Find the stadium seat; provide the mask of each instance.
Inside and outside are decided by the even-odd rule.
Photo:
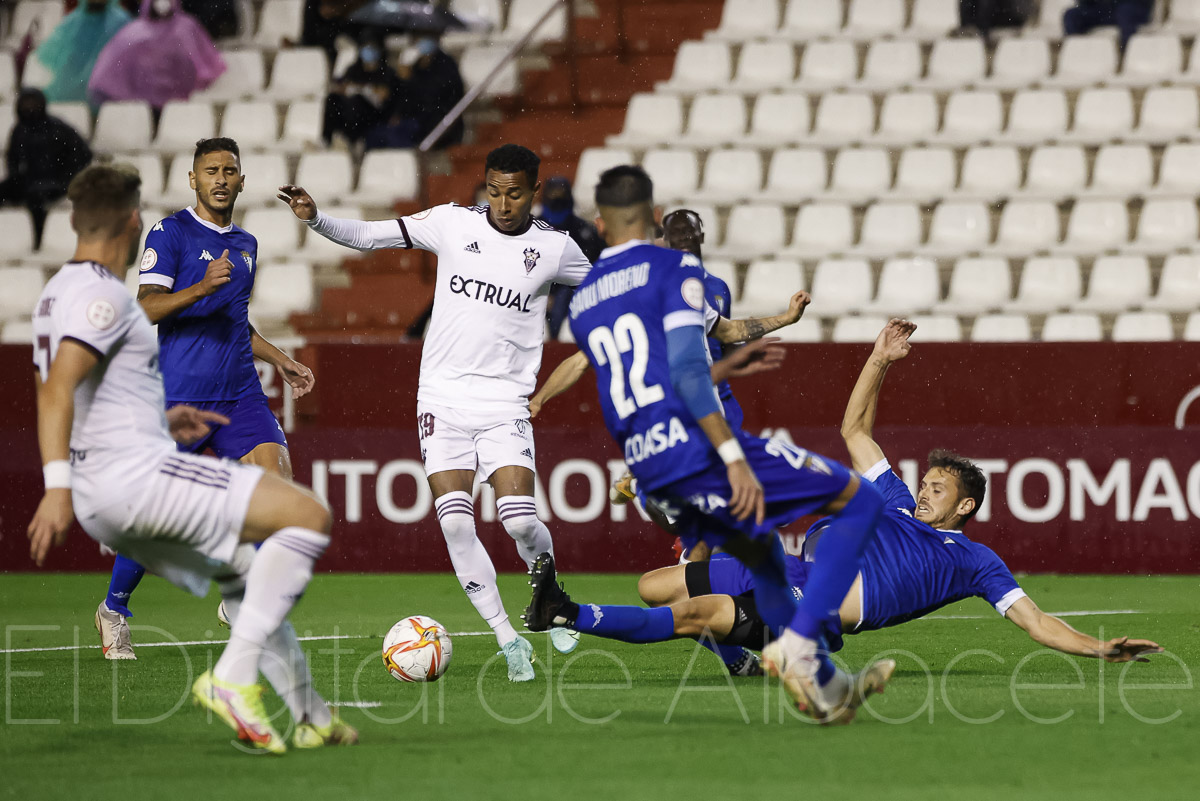
[[[780,23],[779,4],[777,0],[725,0],[719,25],[714,35],[719,38],[738,41],[749,40],[770,36],[776,33]]]
[[[353,186],[353,167],[348,153],[336,151],[306,153],[301,155],[296,173],[296,183],[310,192],[313,197],[326,202],[343,200],[351,194]]]
[[[796,60],[794,48],[790,43],[781,41],[751,42],[742,47],[734,85],[739,88],[750,88],[757,89],[789,86],[796,78]]]
[[[1200,3],[1196,0],[1174,0],[1169,7],[1169,15],[1166,19],[1172,30],[1200,31]]]
[[[398,201],[413,201],[419,197],[421,177],[420,167],[415,150],[387,149],[379,149],[366,152],[360,167],[358,184],[354,196],[355,201],[363,204],[389,206]]]
[[[60,266],[73,256],[76,244],[76,236],[71,224],[71,213],[69,209],[60,208],[51,210],[46,219],[40,248],[34,256],[41,263],[55,267]]]
[[[1185,246],[1195,246],[1198,235],[1196,205],[1195,198],[1153,198],[1146,201],[1141,212],[1135,244],[1139,250],[1158,251]]]
[[[1200,341],[1200,312],[1193,312],[1187,316],[1182,338],[1186,341]]]
[[[963,340],[962,326],[957,317],[949,315],[913,315],[910,319],[917,327],[910,340],[917,342],[958,342]]]
[[[329,64],[324,50],[316,47],[298,47],[277,52],[272,68],[270,83],[265,91],[265,97],[278,102],[306,99],[324,99],[329,81]]]
[[[907,316],[919,311],[931,310],[938,302],[940,294],[940,282],[937,263],[931,259],[922,257],[906,258],[893,258],[886,259],[881,271],[876,295],[869,309],[892,316]]]
[[[832,334],[832,341],[842,343],[871,343],[875,341],[883,327],[887,324],[887,317],[871,315],[869,316],[847,316],[839,318],[835,323]]]
[[[255,277],[255,288],[249,311],[250,316],[255,319],[285,320],[291,313],[308,311],[313,307],[314,295],[312,268],[308,263],[277,263],[261,265]]]
[[[580,208],[589,210],[594,209],[593,190],[602,172],[616,166],[635,163],[634,155],[630,150],[619,148],[587,148],[582,153],[578,162],[574,179],[575,195]]]
[[[1170,316],[1164,312],[1141,311],[1139,312],[1125,312],[1118,315],[1115,319],[1111,334],[1112,340],[1116,342],[1136,342],[1169,341],[1175,339]]]
[[[258,241],[258,255],[260,265],[273,261],[285,261],[294,257],[300,246],[301,230],[305,227],[288,208],[252,208],[247,211],[241,226],[254,235]]]
[[[916,204],[902,201],[873,203],[868,207],[864,216],[858,251],[879,256],[914,250],[920,244],[921,230],[920,210]]]
[[[1096,85],[1108,82],[1116,72],[1117,60],[1117,44],[1113,38],[1102,35],[1095,36],[1068,36],[1063,39],[1059,52],[1057,66],[1054,76],[1050,80],[1050,84],[1071,88]]]
[[[246,98],[253,99],[261,94],[265,85],[265,66],[262,52],[254,49],[223,51],[221,55],[226,65],[226,70],[208,87],[192,96],[192,99],[213,102],[227,102]]]
[[[539,21],[549,8],[557,6],[556,10],[537,30],[530,41],[538,43],[553,41],[560,41],[566,38],[567,30],[567,19],[566,10],[558,0],[510,0],[506,24],[500,37],[505,40],[515,41],[521,38]]]
[[[1177,195],[1196,194],[1200,193],[1200,144],[1171,143],[1167,146],[1162,155],[1159,172],[1159,177],[1156,187],[1156,191]]]
[[[304,0],[265,0],[260,13],[257,31],[254,41],[259,47],[274,49],[280,47],[285,39],[294,42],[301,41],[303,24]]]
[[[780,30],[780,35],[795,40],[807,40],[836,35],[841,32],[843,17],[843,0],[788,0]]]
[[[1102,328],[1099,316],[1095,314],[1083,312],[1068,312],[1048,315],[1045,320],[1041,335],[1041,342],[1086,342],[1102,340]]]
[[[170,101],[163,107],[153,147],[162,153],[172,153],[193,149],[197,140],[214,137],[217,130],[213,106],[205,101]]]
[[[656,199],[664,200],[687,198],[695,192],[700,172],[696,151],[689,149],[664,149],[647,151],[642,161],[642,166],[653,180]]]
[[[793,231],[792,241],[786,252],[804,256],[819,256],[848,249],[852,245],[854,228],[853,215],[850,206],[844,203],[826,202],[814,202],[802,206],[798,212]]]
[[[712,151],[706,162],[701,192],[704,197],[715,202],[730,202],[756,197],[763,185],[763,169],[762,158],[757,150],[745,149],[733,149]],[[659,183],[655,180],[656,190]]]
[[[826,188],[828,167],[826,157],[822,151],[809,148],[775,150],[768,168],[765,190],[761,193],[763,198],[782,202],[795,202],[814,195],[822,194]]]
[[[1200,78],[1200,60],[1197,56],[1200,51],[1200,42],[1193,38],[1193,42],[1189,52],[1187,68],[1177,80],[1188,85],[1195,85],[1198,78]],[[1192,4],[1198,9],[1200,9],[1200,3],[1195,0],[1191,0]]]
[[[726,143],[740,143],[745,133],[747,125],[747,116],[745,100],[741,94],[725,94],[703,95],[696,98],[691,105],[685,139],[689,143],[712,145]]]
[[[0,286],[4,286],[4,292],[0,294],[0,320],[8,320],[31,317],[45,283],[41,268],[34,266],[16,266],[12,267],[0,267]]]
[[[930,55],[925,83],[932,88],[947,89],[966,87],[980,82],[985,76],[986,56],[982,38],[977,37],[967,38],[946,38],[935,41]]]
[[[818,318],[806,316],[795,323],[777,330],[770,335],[778,337],[784,342],[805,343],[816,343],[822,341],[822,327]]]
[[[781,250],[784,244],[786,233],[783,208],[779,205],[771,203],[748,203],[735,205],[730,212],[721,251],[731,258],[739,260],[773,254]]]
[[[1128,213],[1124,202],[1120,200],[1102,199],[1081,199],[1073,206],[1068,223],[1066,236],[1060,250],[1075,253],[1096,253],[1124,246],[1129,238]]]
[[[975,201],[945,201],[938,204],[933,214],[927,249],[931,251],[948,253],[953,255],[978,250],[987,246],[991,239],[991,224],[987,208],[984,203]]]
[[[1012,311],[1033,312],[1046,312],[1073,306],[1081,297],[1082,279],[1079,264],[1073,257],[1035,257],[1027,260],[1023,268],[1016,298],[1007,308]]]
[[[984,315],[976,318],[972,327],[971,342],[1028,342],[1032,340],[1032,333],[1030,324],[1026,315],[1017,313],[1006,313]]]
[[[19,261],[28,257],[33,250],[33,231],[32,220],[28,211],[22,208],[2,208],[0,212],[0,230],[4,231],[4,236],[0,237],[0,262]]]
[[[1153,182],[1153,164],[1150,150],[1146,145],[1133,144],[1106,145],[1098,151],[1093,168],[1091,187],[1093,193],[1122,197],[1144,194]]]
[[[12,320],[4,324],[0,332],[0,344],[13,344],[29,346],[33,339],[33,329],[31,320],[22,319],[20,320]]]
[[[813,277],[811,294],[816,301],[805,314],[826,317],[833,317],[865,308],[870,304],[873,294],[873,282],[870,265],[865,259],[823,259],[817,264]],[[776,298],[782,293],[776,288]]]
[[[754,260],[747,269],[745,285],[738,301],[738,315],[777,314],[790,296],[805,287],[803,270],[798,262],[789,260]]]
[[[302,150],[307,147],[322,146],[323,101],[302,101],[288,104],[284,118],[282,135],[279,143],[282,148],[293,150]]]
[[[774,146],[799,141],[808,131],[811,126],[811,114],[807,96],[799,93],[767,94],[759,94],[755,101],[747,143],[766,146]]]
[[[115,161],[131,164],[137,169],[142,180],[141,195],[144,204],[156,205],[162,202],[164,187],[164,173],[162,159],[157,153],[149,152],[123,155]],[[143,212],[143,220],[147,226],[151,223]]]
[[[722,280],[729,286],[732,303],[737,303],[740,297],[736,263],[729,260],[706,257],[703,261],[703,267],[706,273]],[[718,309],[724,316],[729,316],[729,309]]]
[[[870,96],[863,93],[836,93],[824,95],[818,105],[813,137],[842,144],[864,140],[869,137],[874,128],[874,105]]]
[[[811,42],[806,45],[800,62],[800,82],[805,88],[814,87],[838,87],[853,84],[858,74],[858,55],[852,42],[841,40]]]
[[[958,0],[914,0],[910,24],[904,33],[909,36],[925,40],[934,40],[942,38],[959,26]]]
[[[174,209],[178,209],[195,203],[195,190],[190,187],[189,176],[193,163],[193,156],[191,151],[178,153],[169,160],[166,175],[166,180],[161,195],[161,202]]]
[[[245,180],[243,192],[238,199],[242,206],[254,205],[276,205],[280,203],[277,199],[278,187],[291,183],[286,157],[281,153],[244,153],[241,158],[242,170]]]
[[[150,106],[143,101],[112,101],[102,105],[98,113],[91,144],[93,151],[105,153],[126,152],[145,150],[150,147],[152,124]]]
[[[831,193],[840,197],[863,199],[877,197],[887,192],[891,184],[891,163],[887,152],[881,148],[847,148],[839,151],[834,161],[830,189]]]
[[[1084,149],[1076,145],[1047,145],[1034,149],[1029,160],[1024,190],[1025,194],[1056,198],[1076,194],[1083,191],[1087,182],[1087,163]]]
[[[732,62],[729,44],[717,41],[684,41],[677,52],[674,68],[671,79],[660,87],[674,91],[691,91],[721,89],[728,85],[732,77]]]
[[[628,104],[623,132],[616,137],[610,138],[610,144],[626,143],[647,145],[678,140],[682,131],[683,112],[680,98],[676,96],[647,93],[633,94]]]
[[[12,17],[5,43],[5,48],[10,51],[16,51],[19,47],[21,40],[36,22],[38,29],[38,41],[44,41],[59,23],[64,15],[64,4],[58,0],[23,0],[12,5]]]
[[[1175,311],[1186,311],[1200,307],[1200,256],[1192,255],[1173,254],[1167,257],[1163,265],[1157,294],[1145,304],[1147,308]]]
[[[449,9],[469,26],[466,32],[447,31],[443,39],[443,43],[448,41],[452,43],[461,39],[466,42],[473,41],[477,38],[478,32],[499,32],[503,29],[504,11],[502,0],[450,0]]]
[[[997,136],[1001,128],[1003,113],[1000,95],[996,91],[984,90],[971,90],[952,93],[947,102],[942,129],[941,138],[950,143],[969,145]]]
[[[1064,37],[1063,20],[1063,15],[1066,9],[1076,5],[1076,0],[1042,0],[1038,5],[1038,18],[1037,27],[1034,32],[1040,35],[1055,39],[1060,39]]]
[[[1200,108],[1197,104],[1196,88],[1191,87],[1156,87],[1148,90],[1144,96],[1136,135],[1150,140],[1159,141],[1182,135],[1193,135],[1200,124]]]
[[[1012,299],[1011,271],[1006,260],[995,257],[968,257],[957,260],[951,273],[948,293],[945,300],[934,307],[937,312],[951,314],[977,314],[984,311],[1001,308]]]
[[[503,46],[479,45],[472,45],[464,51],[459,61],[459,67],[465,88],[468,92],[482,83],[508,54],[508,48]],[[508,61],[483,92],[483,96],[488,98],[509,97],[518,94],[520,87],[519,72],[516,59]]]
[[[909,144],[926,141],[936,135],[938,128],[939,114],[937,101],[933,93],[923,91],[911,92],[889,93],[884,100],[881,109],[877,139],[883,142],[899,144]]]
[[[956,172],[955,156],[951,149],[940,147],[906,148],[900,155],[895,182],[892,194],[897,197],[925,201],[932,201],[954,191]]]
[[[90,139],[92,132],[92,123],[91,112],[87,104],[82,102],[59,102],[47,104],[47,114],[56,117],[69,124],[86,140]],[[0,63],[2,63],[4,54],[0,54]],[[0,135],[7,135],[6,130]]]
[[[846,24],[843,35],[866,40],[875,40],[882,36],[894,34],[905,27],[907,12],[905,0],[849,0]]]
[[[963,162],[959,189],[960,193],[968,196],[994,199],[1010,195],[1017,191],[1020,186],[1022,173],[1020,155],[1015,147],[1004,145],[972,147],[968,150]]]
[[[15,104],[9,103],[0,103],[0,132],[6,133],[0,133],[0,150],[7,148],[9,138],[16,121],[15,112]]]
[[[1075,307],[1080,310],[1111,312],[1140,307],[1150,299],[1151,279],[1149,264],[1146,258],[1138,256],[1106,256],[1096,259],[1089,274],[1087,295]]]
[[[1049,43],[1043,38],[1003,38],[997,46],[992,61],[992,73],[987,83],[998,87],[1019,89],[1037,83],[1043,82],[1049,74],[1051,62]]]
[[[873,43],[867,53],[862,78],[859,82],[860,87],[874,89],[890,89],[912,84],[920,80],[922,68],[922,58],[919,43],[911,40],[881,40]]]
[[[996,249],[1001,250],[1014,250],[1022,253],[1055,245],[1059,240],[1059,223],[1058,210],[1052,202],[1041,200],[1013,200],[1006,204],[1001,213],[996,240]]]
[[[1127,136],[1132,129],[1134,116],[1132,99],[1129,90],[1121,88],[1105,88],[1101,89],[1087,89],[1081,92],[1076,101],[1072,136],[1089,141],[1105,140]]]
[[[1038,142],[1059,137],[1066,131],[1068,122],[1068,104],[1064,91],[1053,89],[1028,89],[1019,91],[1014,96],[1009,112],[1009,120],[1006,133],[1009,139],[1025,142]]]
[[[243,152],[255,150],[274,149],[278,139],[278,120],[274,103],[259,101],[233,101],[226,106],[221,121],[221,135],[235,139]]]
[[[1182,73],[1183,53],[1181,42],[1178,36],[1169,32],[1156,33],[1138,33],[1132,36],[1126,45],[1119,82],[1137,86],[1148,86],[1165,81],[1178,79]]]

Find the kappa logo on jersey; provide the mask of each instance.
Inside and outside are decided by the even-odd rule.
[[[540,252],[531,247],[524,250],[524,263],[527,275],[532,272],[541,256]]]
[[[243,258],[249,271],[253,273],[253,260],[248,251],[241,251],[241,255]]]
[[[201,254],[198,259],[210,262],[216,260],[207,250],[203,250]]]
[[[156,251],[152,248],[148,248],[143,255],[140,265],[140,271],[145,272],[154,268],[157,263],[158,257]]]
[[[472,242],[463,249],[467,252],[477,254],[481,254],[481,250],[477,242]]]
[[[161,220],[152,227],[152,231],[156,231],[160,232],[165,230]]]
[[[522,312],[529,312],[532,299],[532,295],[528,294],[523,295],[518,292],[486,282],[475,279],[469,279],[459,275],[453,275],[450,280],[450,289],[453,293],[463,295],[486,303],[490,303],[502,307],[515,309]]]

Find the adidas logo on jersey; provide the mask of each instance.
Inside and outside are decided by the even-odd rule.
[[[210,262],[216,260],[207,250],[203,250],[201,255],[198,259]]]
[[[464,248],[465,251],[470,253],[481,254],[481,250],[477,242],[472,242]]]
[[[521,451],[521,455],[532,460],[533,456],[531,449],[527,448]]]
[[[484,589],[484,586],[476,582],[472,581],[465,585],[464,589],[467,594],[473,594],[478,592]]]

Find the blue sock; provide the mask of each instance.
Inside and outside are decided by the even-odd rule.
[[[786,568],[786,554],[782,541],[776,532],[771,534],[769,557],[755,567],[749,568],[753,581],[753,591],[756,606],[759,614],[770,629],[778,636],[791,621],[796,613],[797,599],[788,578]]]
[[[812,567],[801,601],[788,627],[806,638],[818,640],[826,624],[833,625],[838,618],[840,606],[858,574],[863,553],[875,535],[875,531],[883,506],[882,496],[874,486],[862,479],[857,491],[844,508],[834,516],[817,544]]]
[[[582,633],[633,643],[646,643],[670,640],[674,635],[674,617],[670,607],[646,608],[635,606],[580,604],[579,614],[571,628]]]
[[[109,609],[120,614],[125,617],[131,617],[132,613],[127,606],[131,595],[140,582],[146,569],[132,560],[118,554],[115,559],[109,588],[105,603]]]

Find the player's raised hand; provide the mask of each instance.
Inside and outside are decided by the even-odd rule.
[[[778,345],[781,339],[777,337],[765,337],[752,341],[728,354],[713,366],[713,374],[714,384],[732,378],[749,376],[757,373],[771,371],[779,368],[786,354],[786,349]]]
[[[210,296],[219,290],[221,286],[231,281],[232,265],[228,258],[229,249],[225,249],[219,259],[209,262],[204,278],[200,283],[202,296]]]
[[[1129,639],[1127,636],[1110,640],[1103,644],[1109,649],[1102,656],[1106,661],[1115,663],[1132,661],[1145,662],[1150,661],[1144,657],[1151,654],[1163,653],[1164,649],[1156,643],[1148,640],[1140,639]]]
[[[293,389],[293,399],[298,399],[311,391],[316,382],[313,372],[301,363],[289,358],[277,366],[283,378]]]
[[[888,362],[893,362],[905,358],[911,350],[910,337],[917,328],[916,324],[901,318],[893,318],[885,326],[877,337],[874,350],[876,355],[881,357]]]
[[[47,489],[27,530],[27,535],[30,541],[30,556],[40,568],[50,549],[63,544],[70,526],[74,519],[70,489]]]
[[[765,516],[765,508],[763,488],[746,461],[743,459],[727,465],[727,475],[732,491],[730,503],[730,513],[739,521],[744,520],[753,515],[757,524],[761,524]]]
[[[176,441],[182,444],[189,445],[200,440],[209,433],[213,424],[220,425],[226,425],[230,423],[229,418],[212,411],[202,410],[186,405],[176,405],[165,411],[171,436]]]
[[[316,218],[317,208],[314,200],[302,187],[294,185],[286,185],[279,188],[277,197],[288,204],[295,215],[303,221],[310,221]]]
[[[793,295],[789,302],[788,318],[791,325],[800,320],[806,308],[812,301],[811,295],[807,291],[801,290]]]

